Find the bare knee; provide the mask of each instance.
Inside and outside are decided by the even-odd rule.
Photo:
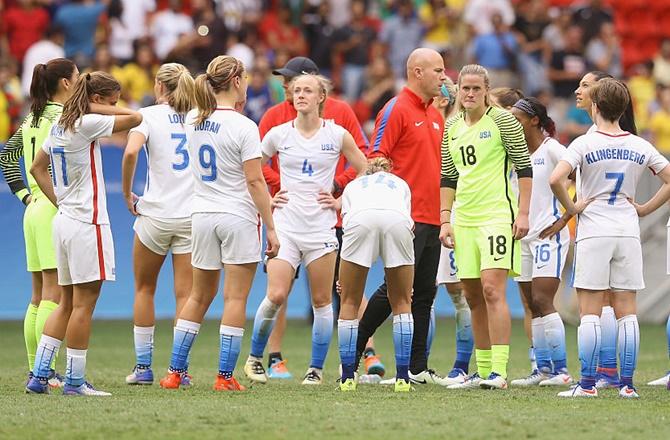
[[[491,283],[483,283],[482,287],[482,291],[484,300],[487,305],[496,305],[505,302],[504,291],[504,287],[501,289],[497,284]]]

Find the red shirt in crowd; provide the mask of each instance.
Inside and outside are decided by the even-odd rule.
[[[368,143],[364,133],[351,107],[345,102],[328,96],[326,100],[323,112],[323,119],[331,120],[346,129],[353,137],[360,150],[365,154],[367,153]],[[285,101],[270,108],[263,116],[259,125],[259,129],[261,140],[271,128],[297,118],[297,112],[291,102]],[[266,182],[269,186],[272,196],[280,189],[279,163],[277,157],[273,157],[270,165],[263,165],[263,172]],[[356,170],[349,167],[345,157],[341,155],[336,170],[335,183],[340,190],[356,177]],[[338,227],[342,225],[338,216]]]
[[[7,36],[11,55],[21,62],[25,54],[29,47],[41,39],[50,23],[50,19],[46,10],[40,7],[26,9],[19,7],[12,7],[7,9],[3,16],[3,31]]]
[[[444,119],[432,105],[432,100],[426,104],[421,98],[405,86],[397,96],[389,101],[378,114],[375,123],[375,129],[371,141],[369,157],[383,156],[391,160],[393,165],[392,172],[405,180],[410,187],[412,199],[412,217],[415,222],[436,225],[440,224],[439,214],[440,204],[441,142]]]

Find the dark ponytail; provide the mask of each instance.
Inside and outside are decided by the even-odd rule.
[[[70,79],[76,67],[72,61],[64,58],[58,58],[52,60],[45,64],[39,64],[34,67],[30,91],[32,102],[30,110],[33,115],[33,124],[37,125],[48,101],[57,93],[60,79]]]
[[[552,118],[548,116],[547,109],[536,97],[527,97],[519,100],[512,106],[522,111],[532,118],[533,117],[538,117],[539,123],[539,127],[551,137],[554,137],[556,133],[556,128],[555,123]]]
[[[637,136],[638,132],[635,122],[633,104],[633,100],[627,85],[624,84],[628,93],[629,102],[623,114],[619,120],[619,124],[621,129]],[[615,79],[612,75],[602,71],[591,71],[590,74],[594,76],[596,81],[599,81],[606,78],[610,78]]]

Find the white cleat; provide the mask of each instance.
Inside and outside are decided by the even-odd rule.
[[[639,398],[639,396],[634,387],[626,385],[625,385],[620,388],[619,393],[619,397],[624,398]]]
[[[262,360],[255,357],[249,356],[244,366],[244,372],[248,379],[253,382],[260,383],[267,383],[268,379],[264,368],[262,364]]]
[[[322,385],[322,370],[320,369],[310,367],[307,371],[302,382],[302,385]]]
[[[382,381],[382,377],[376,374],[363,374],[358,377],[358,384],[380,384]]]
[[[670,381],[670,371],[665,375],[655,380],[651,381],[646,384],[649,386],[667,386],[669,381]]]
[[[445,386],[448,386],[456,384],[460,384],[464,382],[468,377],[466,372],[459,368],[454,368],[449,374],[448,376],[444,378]]]
[[[469,376],[461,383],[450,385],[445,388],[453,390],[464,389],[478,389],[482,379],[476,371],[475,373]]]
[[[396,379],[395,377],[390,377],[392,378],[385,379],[378,382],[381,385],[395,385]]]
[[[503,390],[508,388],[508,385],[506,379],[500,375],[496,373],[491,373],[488,379],[482,380],[479,384],[480,388],[487,389],[499,389]]]
[[[419,385],[428,384],[434,384],[443,386],[447,386],[448,384],[442,376],[438,375],[435,371],[431,369],[427,369],[415,375],[410,372],[409,373],[410,382],[413,384],[421,384]]]
[[[577,384],[576,386],[569,390],[561,392],[557,394],[558,397],[577,398],[577,397],[588,398],[593,398],[598,397],[598,390],[594,387],[588,389],[582,388],[580,384]]]
[[[538,370],[534,370],[529,376],[523,378],[512,380],[510,383],[511,386],[518,387],[524,387],[537,386],[542,382],[550,378],[550,376],[540,372]]]
[[[68,396],[81,395],[86,396],[107,397],[113,395],[110,393],[95,389],[90,383],[86,382],[78,386],[69,385],[66,383],[63,388],[63,394]]]
[[[567,373],[559,373],[554,375],[549,376],[549,378],[542,380],[539,384],[540,387],[553,386],[570,386],[573,382],[573,378]]]

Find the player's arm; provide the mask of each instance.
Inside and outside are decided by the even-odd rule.
[[[569,177],[573,169],[571,164],[565,160],[561,160],[552,173],[549,181],[552,191],[561,204],[566,209],[566,213],[571,217],[581,213],[592,200],[581,200],[575,203],[568,193]]]
[[[122,189],[125,201],[129,210],[133,215],[138,215],[135,206],[138,198],[132,191],[132,186],[136,169],[137,162],[140,150],[146,141],[146,137],[143,133],[132,131],[129,134],[127,143],[122,160]]]
[[[48,154],[43,149],[39,149],[36,154],[29,172],[34,177],[37,184],[43,193],[51,202],[55,206],[57,206],[57,199],[55,194],[51,177],[49,171],[50,159]]]
[[[452,226],[450,222],[453,205],[459,174],[449,150],[449,130],[454,121],[450,120],[445,125],[441,147],[441,172],[440,205],[440,228],[439,239],[445,247],[452,248],[455,246]]]
[[[22,128],[20,127],[10,138],[6,143],[3,150],[0,153],[0,168],[4,178],[13,194],[26,205],[31,201],[31,195],[22,176],[20,165],[20,159],[23,155]]]
[[[264,158],[263,161],[262,171],[267,184],[271,187],[280,187],[280,175],[268,162],[269,159]],[[261,140],[265,138],[265,137],[272,127],[270,120],[269,122],[270,117],[274,114],[271,110],[262,117],[258,127]]]
[[[243,170],[248,191],[266,227],[268,246],[266,253],[270,259],[276,256],[279,246],[271,210],[271,200],[262,171],[260,158],[256,159],[251,159],[243,162]]]
[[[640,205],[631,200],[636,209],[638,216],[643,217],[653,212],[660,207],[670,199],[670,165],[666,165],[657,175],[663,182],[663,184],[650,200],[645,203]]]
[[[129,109],[117,106],[106,105],[97,103],[91,103],[89,106],[90,113],[93,113],[105,115],[114,116],[114,123],[112,133],[122,132],[138,126],[142,121],[142,116],[139,112]]]
[[[360,125],[353,111],[349,105],[343,106],[344,116],[342,125],[352,136],[357,146],[364,155],[367,156],[368,150],[368,142]],[[339,192],[351,181],[357,176],[357,171],[351,167],[349,167],[335,177],[335,193]]]
[[[366,171],[367,161],[366,157],[356,144],[352,135],[348,132],[344,132],[342,143],[342,153],[351,166],[354,172],[354,177],[362,175]]]

